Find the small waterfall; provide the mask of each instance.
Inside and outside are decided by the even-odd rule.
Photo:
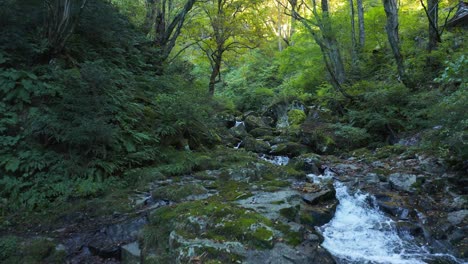
[[[233,127],[237,127],[243,125],[241,126],[245,126],[245,123],[242,121],[236,121],[235,126]]]
[[[243,143],[243,141],[241,141],[233,148],[235,149],[239,149],[240,147]]]
[[[263,154],[263,155],[260,156],[261,159],[276,165],[283,166],[288,164],[289,162],[289,157],[285,156],[271,156]]]
[[[347,187],[342,183],[335,181],[336,196],[339,202],[334,218],[327,224],[317,229],[324,235],[324,241],[322,245],[326,249],[337,258],[338,263],[355,264],[417,264],[435,260],[441,263],[463,263],[452,256],[447,254],[431,254],[427,249],[416,244],[413,237],[408,234],[401,238],[398,234],[393,220],[386,216],[374,206],[369,205],[369,200],[373,200],[372,196],[359,192],[353,195],[349,194]],[[320,177],[311,174],[311,178],[320,179]]]

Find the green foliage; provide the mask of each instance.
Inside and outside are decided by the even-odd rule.
[[[340,148],[349,150],[359,148],[367,145],[371,139],[371,135],[368,133],[366,129],[352,126],[350,125],[337,123],[330,126],[332,128],[336,143]]]
[[[468,119],[466,113],[466,108],[468,100],[468,87],[460,87],[458,90],[447,96],[432,108],[431,116],[435,122],[436,126],[429,137],[429,141],[433,148],[436,147],[440,152],[441,156],[448,158],[459,160],[464,160],[468,159]]]
[[[405,107],[408,103],[409,90],[404,86],[400,84],[389,85],[387,84],[373,84],[375,87],[366,87],[367,91],[361,94],[358,101],[354,105],[350,107],[347,117],[354,126],[363,128],[378,138],[383,139],[394,136],[398,131],[402,131],[406,126],[406,120],[410,113],[405,111]],[[357,89],[363,89],[361,86]]]
[[[462,89],[467,87],[468,79],[468,58],[465,57],[465,55],[461,55],[460,57],[453,62],[449,61],[446,62],[446,67],[442,73],[440,77],[436,78],[435,81],[445,85],[454,86],[460,85]]]
[[[168,167],[159,171],[175,174],[190,171],[194,164],[170,165],[160,151],[162,145],[178,145],[179,140],[188,140],[191,147],[216,142],[218,136],[210,129],[211,103],[193,87],[192,78],[188,78],[189,66],[176,63],[162,76],[155,76],[151,60],[157,52],[153,48],[140,45],[145,39],[113,6],[104,1],[91,1],[86,7],[73,35],[67,42],[64,53],[42,65],[41,40],[35,35],[45,29],[43,22],[44,5],[31,1],[19,3],[12,1],[8,3],[14,15],[6,14],[1,20],[0,49],[2,69],[0,69],[0,172],[0,194],[5,199],[0,210],[2,214],[21,208],[42,208],[71,197],[91,197],[99,195],[112,187],[121,186],[123,180],[135,181],[126,177],[120,178],[126,169],[149,165],[160,160]],[[31,10],[31,16],[24,20],[18,20],[24,10]]]

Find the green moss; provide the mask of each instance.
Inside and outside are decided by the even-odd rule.
[[[294,125],[298,125],[304,122],[306,118],[306,114],[305,113],[303,110],[295,109],[291,109],[293,110],[288,111],[288,118],[289,124]]]
[[[280,215],[281,215],[287,219],[291,221],[294,221],[296,218],[300,209],[300,206],[295,206],[293,207],[289,207],[280,209]]]
[[[174,231],[185,239],[204,238],[216,241],[238,241],[248,246],[256,248],[271,248],[273,245],[273,233],[270,229],[273,225],[271,221],[263,216],[253,211],[220,201],[214,197],[204,201],[185,202],[173,207],[160,208],[153,213],[150,218],[150,224],[144,229],[143,242],[145,247],[155,248],[160,251],[167,252],[170,232]],[[193,216],[200,220],[193,222]]]
[[[295,246],[299,245],[303,240],[303,236],[301,232],[291,231],[291,230],[290,226],[281,222],[276,222],[274,225],[275,229],[279,230],[283,235],[283,237],[286,243],[290,245]]]
[[[50,240],[42,238],[29,241],[21,241],[23,240],[13,236],[8,236],[0,239],[0,263],[63,263],[65,259],[66,255],[64,251],[56,251],[54,242]]]
[[[230,180],[231,181],[219,182],[219,193],[217,197],[221,200],[224,201],[233,201],[247,198],[253,195],[250,191],[250,187],[248,183],[243,182],[239,182]]]
[[[196,195],[203,194],[207,192],[203,186],[199,184],[183,184],[185,185],[166,186],[158,188],[153,191],[152,196],[156,199],[165,199],[178,202],[191,195]]]
[[[300,219],[300,223],[302,224],[309,225],[313,226],[315,224],[315,220],[313,216],[309,213],[306,211],[302,211],[304,212],[301,212],[299,217]]]

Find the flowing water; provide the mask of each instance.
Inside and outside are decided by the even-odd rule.
[[[336,195],[339,202],[334,218],[327,224],[319,228],[324,237],[323,247],[336,257],[339,263],[368,264],[408,264],[431,263],[464,263],[450,255],[444,254],[430,254],[426,248],[419,246],[409,234],[402,237],[399,236],[393,220],[383,214],[377,207],[372,205],[372,198],[369,194],[359,193],[351,195],[345,185],[339,182],[335,182]],[[314,175],[315,180],[329,179],[329,175],[322,178]]]
[[[260,156],[261,159],[276,165],[283,166],[288,164],[290,159],[286,156],[272,156],[263,154],[263,155]]]

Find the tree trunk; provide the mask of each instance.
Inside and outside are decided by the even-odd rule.
[[[427,0],[427,14],[429,22],[429,27],[428,31],[429,33],[428,50],[429,52],[436,49],[439,42],[441,42],[441,39],[438,28],[438,8],[439,0]]]
[[[143,31],[148,35],[151,31],[154,23],[155,23],[156,9],[155,0],[146,0],[145,7],[146,5],[146,14],[145,19],[142,26]]]
[[[47,60],[63,51],[68,38],[73,34],[82,12],[87,4],[87,0],[81,0],[80,5],[78,6],[74,5],[72,0],[46,0],[45,2],[47,9],[46,25],[47,31],[47,41],[48,47],[46,52],[41,57]]]
[[[359,49],[361,53],[364,49],[365,43],[365,32],[364,17],[363,0],[357,0],[358,19],[359,31]]]
[[[351,21],[351,38],[352,46],[351,55],[353,64],[355,64],[357,60],[357,46],[356,39],[355,20],[355,19],[354,0],[349,0],[350,8],[350,12],[351,18],[350,23]]]
[[[387,19],[386,25],[386,29],[388,40],[392,50],[397,66],[399,78],[405,84],[405,72],[403,58],[401,52],[398,26],[399,28],[398,15],[398,10],[396,0],[383,0],[384,7]]]
[[[179,36],[187,15],[191,10],[197,0],[186,0],[185,4],[173,17],[169,15],[173,7],[172,1],[167,2],[166,0],[156,0],[154,6],[155,4],[155,11],[154,20],[155,36],[154,43],[157,48],[159,48],[159,58],[157,58],[157,63],[159,67],[166,61],[175,45],[176,41]]]
[[[333,69],[332,78],[336,79],[336,81],[340,86],[344,83],[346,78],[344,66],[340,52],[338,47],[338,43],[336,39],[333,31],[329,14],[328,4],[328,0],[321,0],[322,6],[322,23],[321,27],[322,31],[323,39],[325,46],[325,50],[324,50],[329,58]]]
[[[209,92],[210,96],[213,96],[215,92],[215,84],[217,83],[217,79],[220,74],[221,65],[222,61],[222,56],[220,55],[218,56],[214,56],[213,64],[209,84]]]

